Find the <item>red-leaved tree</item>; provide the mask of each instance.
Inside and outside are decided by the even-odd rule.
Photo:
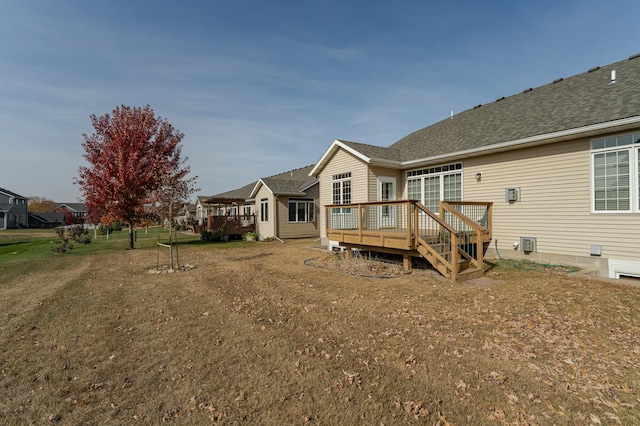
[[[91,114],[91,119],[95,132],[88,137],[85,133],[82,145],[85,150],[84,157],[90,165],[79,167],[79,177],[74,181],[81,186],[89,215],[97,213],[101,216],[112,216],[129,225],[129,248],[134,249],[134,225],[147,217],[151,208],[165,201],[160,197],[165,188],[173,186],[180,188],[179,196],[187,196],[194,192],[193,185],[195,178],[187,178],[191,168],[185,165],[186,159],[181,159],[181,142],[184,136],[164,119],[155,115],[150,106],[140,107],[129,107],[124,105],[114,109],[112,113],[98,117]]]

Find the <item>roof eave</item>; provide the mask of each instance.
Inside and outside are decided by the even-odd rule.
[[[620,131],[633,128],[640,124],[640,115],[628,118],[601,123],[545,134],[528,137],[477,148],[449,153],[402,162],[403,168],[438,162],[454,160],[523,148],[563,141],[576,138],[578,136],[586,137],[600,134],[606,131]]]
[[[338,139],[334,139],[334,140],[330,146],[325,152],[309,173],[309,176],[316,177],[326,164],[331,156],[340,148],[350,153],[360,159],[364,162],[368,164],[371,159],[360,152],[350,147]]]
[[[399,169],[403,168],[403,163],[400,161],[385,159],[375,158],[371,158],[369,162],[370,166],[371,165],[379,166],[389,168]]]
[[[305,192],[310,188],[319,183],[319,181],[320,180],[316,179],[306,185],[301,188],[300,187],[300,192]]]
[[[259,179],[252,190],[249,195],[249,199],[250,198],[256,199],[255,198],[260,187],[260,186],[265,185],[266,185],[262,179]]]

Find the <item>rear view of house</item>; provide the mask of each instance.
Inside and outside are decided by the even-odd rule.
[[[223,229],[228,235],[240,235],[247,232],[257,232],[261,238],[278,238],[283,239],[315,237],[319,236],[317,216],[318,180],[308,174],[314,166],[307,166],[260,179],[240,188],[209,197],[197,197],[202,206],[202,211],[207,214],[207,229],[212,230]]]
[[[294,238],[319,237],[317,222],[317,207],[316,202],[318,195],[318,181],[308,175],[314,166],[304,167],[261,179],[255,185],[251,193],[251,198],[255,203],[257,218],[257,231],[262,238],[275,237],[283,239]]]
[[[27,198],[5,189],[0,188],[0,229],[7,229],[28,227],[28,202]]]
[[[527,259],[542,262],[570,264],[592,269],[602,276],[613,277],[629,276],[640,277],[640,54],[622,61],[590,69],[573,77],[560,78],[538,88],[527,88],[520,93],[477,106],[412,133],[387,147],[337,140],[332,143],[310,173],[320,181],[320,232],[324,244],[344,244],[348,233],[336,231],[336,218],[344,218],[362,203],[378,203],[376,209],[367,207],[378,223],[386,213],[389,226],[396,226],[397,215],[387,215],[409,199],[443,219],[442,201],[470,204],[479,203],[488,206],[482,213],[471,213],[468,222],[492,220],[492,244],[483,244],[488,256]],[[366,218],[356,218],[360,235]],[[387,244],[382,233],[379,244]],[[408,239],[419,237],[408,232]]]

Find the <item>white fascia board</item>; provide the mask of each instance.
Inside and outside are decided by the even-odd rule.
[[[369,162],[372,166],[373,165],[390,168],[399,169],[403,168],[403,163],[398,161],[385,159],[371,158]]]
[[[339,140],[337,146],[339,146],[348,152],[360,159],[364,162],[366,163],[370,163],[371,159],[358,151],[352,148],[340,141]]]
[[[310,188],[319,183],[319,180],[317,179],[312,182],[305,186],[304,186],[301,188],[300,189],[301,192],[305,192]]]
[[[355,150],[348,146],[338,139],[334,139],[334,140],[330,146],[309,173],[308,175],[312,177],[316,176],[319,172],[325,165],[331,155],[339,148],[343,149],[348,152],[360,159],[366,163],[370,163],[370,159],[361,153]]]
[[[264,182],[260,178],[256,183],[254,187],[249,196],[250,198],[254,198],[255,200],[255,197],[260,187],[260,186],[264,185]]]
[[[495,152],[505,151],[550,143],[571,139],[577,136],[587,136],[601,133],[607,130],[624,129],[640,124],[640,116],[634,116],[629,118],[575,128],[547,134],[533,136],[486,146],[429,157],[407,161],[402,163],[403,166],[408,167],[422,163],[432,163],[445,160],[460,159],[467,157],[488,154]]]
[[[282,196],[291,197],[304,197],[304,194],[303,194],[299,192],[280,192],[278,193],[274,193],[274,196],[278,197]]]

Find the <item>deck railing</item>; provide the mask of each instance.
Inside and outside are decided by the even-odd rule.
[[[492,203],[480,202],[440,202],[439,214],[434,213],[416,200],[403,200],[401,201],[386,201],[326,206],[327,238],[340,243],[357,247],[367,246],[418,252],[445,275],[455,279],[462,266],[468,264],[477,269],[482,270],[484,246],[491,238],[491,211]]]
[[[491,238],[491,223],[492,203],[480,202],[471,202],[449,201],[440,203],[440,216],[446,222],[451,224],[458,230],[460,239],[458,245],[462,256],[471,262],[477,268],[481,268],[483,262],[484,246]]]
[[[216,230],[227,235],[239,235],[248,232],[255,231],[255,215],[252,214],[248,215],[208,215],[207,228],[209,231]]]

